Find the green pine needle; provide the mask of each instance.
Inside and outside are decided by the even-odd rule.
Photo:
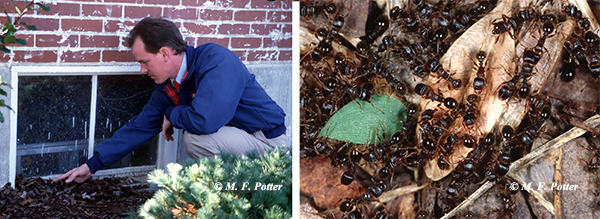
[[[162,188],[140,208],[138,214],[130,216],[130,218],[140,217],[153,218],[291,218],[291,160],[289,151],[282,149],[276,149],[261,156],[255,154],[241,157],[225,153],[220,157],[199,160],[195,163],[188,163],[186,167],[176,164],[168,164],[167,169],[168,174],[160,170],[152,171],[149,175],[149,181],[155,183]],[[279,190],[254,190],[256,183],[282,185]],[[221,183],[220,191],[215,183]],[[246,184],[246,189],[241,187]]]

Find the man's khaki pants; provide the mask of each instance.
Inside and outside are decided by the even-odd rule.
[[[281,146],[287,146],[288,140],[285,134],[279,136],[271,139],[265,137],[262,131],[258,131],[253,133],[248,133],[241,129],[230,126],[224,126],[215,133],[206,135],[196,135],[188,132],[184,132],[184,141],[188,155],[194,159],[209,157],[213,157],[216,155],[220,155],[220,150],[227,151],[233,154],[241,155],[252,150],[256,150],[261,155],[265,152]]]

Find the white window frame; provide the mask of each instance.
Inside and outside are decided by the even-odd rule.
[[[18,103],[18,92],[19,76],[92,76],[92,84],[90,112],[90,122],[88,130],[89,141],[88,142],[88,160],[93,154],[94,149],[95,133],[98,76],[111,75],[133,75],[140,74],[140,68],[139,64],[131,65],[114,65],[106,66],[95,64],[93,65],[61,66],[26,65],[16,65],[12,67],[12,75],[11,82],[13,86],[13,90],[11,93],[11,102],[16,106]],[[144,176],[149,172],[155,169],[164,169],[168,163],[177,162],[178,143],[181,135],[181,130],[176,130],[173,136],[175,141],[167,142],[159,133],[159,138],[157,152],[157,160],[156,165],[150,165],[101,170],[97,171],[93,176],[95,177],[124,176],[130,176],[135,177]],[[9,180],[13,186],[15,185],[17,162],[17,123],[18,107],[14,107],[14,113],[11,113],[10,119]],[[42,178],[55,178],[61,174],[42,176]]]

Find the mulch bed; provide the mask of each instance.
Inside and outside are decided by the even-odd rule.
[[[117,178],[89,179],[85,182],[80,184],[76,183],[71,183],[67,184],[63,181],[55,183],[48,179],[34,178],[26,178],[22,176],[17,176],[15,189],[8,183],[0,189],[0,219],[9,218],[120,218],[127,217],[129,212],[135,212],[145,201],[153,196],[154,191],[145,189],[150,186],[146,183],[137,182],[131,178]]]

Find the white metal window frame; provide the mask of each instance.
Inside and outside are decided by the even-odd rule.
[[[12,66],[11,83],[14,87],[11,96],[11,101],[14,105],[18,104],[18,92],[19,76],[92,76],[92,85],[90,111],[90,122],[88,132],[88,159],[93,155],[95,136],[96,110],[97,96],[98,76],[111,75],[133,75],[140,74],[140,65],[105,66],[94,64],[96,65],[62,66]],[[175,141],[167,142],[164,138],[159,137],[157,152],[157,160],[156,165],[151,165],[121,168],[105,170],[100,170],[95,173],[93,177],[122,176],[142,176],[155,169],[164,169],[168,163],[176,162],[180,131],[177,129],[173,136]],[[11,185],[15,185],[17,163],[17,123],[18,107],[13,107],[14,111],[10,117],[9,181]],[[44,176],[41,178],[54,178],[60,175],[55,175]]]

